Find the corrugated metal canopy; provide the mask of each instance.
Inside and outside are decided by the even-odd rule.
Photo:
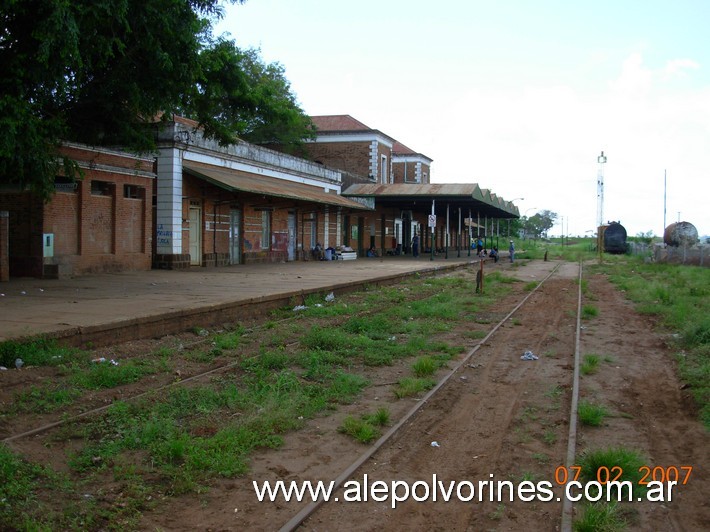
[[[343,196],[352,197],[374,198],[377,206],[391,207],[422,212],[429,212],[431,208],[431,201],[435,200],[437,209],[448,205],[452,208],[470,209],[473,213],[494,218],[519,218],[519,210],[511,203],[505,201],[486,189],[482,189],[475,183],[463,184],[353,184],[343,192]]]
[[[247,172],[189,161],[184,161],[183,166],[184,170],[219,187],[232,191],[238,191],[328,205],[331,205],[361,210],[371,210],[367,207],[335,193],[328,193],[323,188],[271,177],[251,174]]]

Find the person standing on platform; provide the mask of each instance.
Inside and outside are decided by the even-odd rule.
[[[412,249],[413,257],[417,258],[419,255],[419,238],[418,234],[415,233],[415,234],[412,240]]]
[[[509,248],[509,252],[510,262],[512,263],[514,262],[515,248],[513,240],[510,240]]]

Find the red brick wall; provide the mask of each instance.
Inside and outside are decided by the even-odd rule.
[[[358,142],[309,143],[307,146],[308,153],[311,159],[315,161],[320,162],[329,167],[343,170],[368,177],[370,170],[370,141]]]
[[[229,257],[229,242],[230,210],[232,205],[238,205],[238,201],[232,193],[212,185],[205,181],[184,173],[183,182],[183,212],[182,251],[187,255],[190,251],[190,224],[189,211],[190,207],[199,207],[201,211],[201,220],[200,224],[201,240],[202,264],[207,265],[206,256],[211,256],[210,261],[214,263],[214,255],[221,257],[219,264]]]
[[[222,265],[229,262],[229,246],[230,212],[232,208],[240,208],[242,216],[242,245],[241,254],[243,263],[260,262],[280,262],[288,259],[288,212],[296,207],[269,206],[269,202],[261,196],[245,193],[232,193],[186,173],[183,182],[184,199],[183,204],[183,253],[189,253],[190,246],[189,227],[189,205],[199,206],[202,213],[202,264],[206,266]],[[270,212],[271,222],[271,231],[269,241],[262,243],[262,212]],[[273,211],[263,211],[252,206],[263,204],[263,208],[273,208]]]
[[[151,260],[150,247],[151,238],[150,225],[152,221],[151,206],[147,200],[153,185],[153,178],[142,175],[133,175],[134,170],[152,170],[152,163],[132,156],[113,153],[100,153],[89,149],[72,146],[62,148],[62,153],[90,167],[84,169],[82,180],[77,183],[76,192],[56,192],[47,204],[27,193],[18,194],[0,193],[0,206],[7,204],[10,212],[11,238],[10,251],[11,275],[40,277],[110,271],[149,269]],[[90,194],[93,179],[109,183],[108,196],[98,196]],[[54,256],[43,258],[43,237],[45,233],[54,235]],[[142,188],[141,198],[137,199],[124,198],[124,187],[127,183]],[[116,167],[117,171],[101,168],[108,165]]]
[[[57,192],[49,204],[45,206],[44,233],[54,233],[54,250],[55,256],[76,255],[80,254],[80,233],[79,228],[80,208],[79,193]]]
[[[114,196],[96,196],[85,190],[90,188],[85,181],[82,192],[82,218],[81,223],[83,234],[82,253],[88,255],[111,254],[113,250],[113,244],[114,221],[113,212]],[[113,195],[116,187],[111,187]],[[52,223],[48,219],[47,224]]]
[[[431,183],[431,170],[430,165],[422,164],[422,182],[423,184],[427,184]]]
[[[269,242],[262,242],[262,212],[247,205],[243,211],[244,226],[243,230],[244,254],[245,263],[260,262],[278,262],[287,260],[288,254],[288,212],[292,209],[284,208],[276,208],[270,212],[271,224],[271,233]]]
[[[394,166],[395,183],[415,183],[416,181],[417,162],[397,162]],[[430,166],[425,164],[421,164],[421,184],[430,184]],[[405,179],[405,163],[406,165],[406,182]]]
[[[388,184],[390,181],[392,170],[392,153],[391,148],[378,141],[377,148],[377,159],[378,171],[376,175],[377,181],[379,183],[383,183],[382,176],[382,156],[385,156],[387,160],[386,165],[386,176],[387,176],[385,184]]]
[[[123,154],[119,153],[94,151],[86,147],[74,146],[64,146],[60,148],[60,153],[74,160],[81,161],[89,164],[91,168],[98,165],[109,166],[131,170],[146,172],[154,172],[152,159],[137,158],[129,154]]]

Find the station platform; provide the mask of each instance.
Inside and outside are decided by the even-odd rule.
[[[416,259],[408,256],[363,258],[347,261],[317,261],[239,265],[216,268],[195,267],[188,270],[156,270],[82,276],[69,279],[46,279],[14,278],[0,285],[0,341],[22,339],[39,335],[55,338],[64,344],[81,346],[90,343],[95,346],[176,333],[197,326],[212,326],[236,321],[293,303],[297,304],[309,293],[332,291],[336,294],[357,289],[363,286],[393,283],[413,273],[439,273],[443,269],[455,269],[477,264],[479,259],[462,251],[460,257],[449,251],[449,258],[421,256]]]

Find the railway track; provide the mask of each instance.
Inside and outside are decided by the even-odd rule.
[[[571,294],[574,286],[581,287],[569,270],[573,265],[559,264],[501,319],[491,327],[487,335],[462,356],[454,368],[378,441],[334,478],[335,486],[341,486],[345,481],[377,464],[391,464],[391,469],[385,472],[375,469],[370,472],[371,478],[395,477],[403,469],[415,479],[420,472],[420,458],[437,460],[426,453],[439,452],[429,445],[435,438],[441,442],[441,452],[454,456],[469,456],[473,460],[467,468],[451,469],[451,464],[441,464],[441,471],[453,478],[454,472],[470,478],[480,478],[486,467],[495,468],[507,455],[512,446],[506,435],[516,426],[516,417],[529,401],[529,391],[522,383],[549,378],[549,375],[538,375],[540,364],[520,361],[520,354],[529,348],[560,367],[559,386],[565,389],[564,395],[571,400],[574,394],[569,362],[562,354],[548,356],[550,338],[560,335],[561,326],[567,327],[569,304],[561,305],[553,312],[545,307],[550,295],[560,300]],[[282,530],[292,530],[299,527],[319,528],[313,523],[348,520],[347,512],[362,512],[358,504],[347,507],[319,500],[308,505],[282,525]],[[100,415],[111,406],[106,405],[8,436],[2,442],[16,444],[24,438],[36,436],[83,418]],[[122,400],[131,401],[187,384],[233,368],[241,362],[237,361],[204,371],[174,383],[158,387]],[[456,516],[450,518],[447,527],[462,528],[479,526],[467,512],[456,511]],[[425,512],[416,512],[419,525],[426,526],[426,514],[434,515],[434,509],[421,504]],[[413,456],[403,451],[412,450],[406,442],[419,430],[418,443]],[[564,333],[579,333],[579,288],[577,294],[577,323]],[[451,408],[448,424],[443,420],[441,412],[460,401],[462,406]],[[485,396],[507,398],[494,405],[486,404]],[[563,460],[564,452],[558,449],[553,460]],[[518,367],[505,367],[512,357]],[[472,450],[469,444],[478,441],[480,446]],[[335,517],[325,517],[326,512],[335,512]],[[473,435],[468,423],[474,420]],[[559,527],[560,518],[558,514],[554,520]],[[361,529],[373,528],[365,522]],[[502,343],[500,338],[514,337]],[[528,331],[538,331],[531,337]],[[567,508],[564,515],[572,515]],[[569,412],[577,412],[574,406]],[[383,517],[374,512],[377,519]],[[581,280],[581,270],[577,275]]]
[[[532,416],[535,406],[530,404],[531,385],[554,377],[556,390],[565,389],[565,406],[569,406],[569,417],[561,425],[570,427],[567,436],[556,444],[555,464],[568,466],[574,463],[576,440],[576,418],[579,381],[579,358],[582,267],[568,264],[556,267],[473,347],[442,380],[376,442],[332,480],[333,490],[341,488],[348,479],[367,477],[388,483],[395,479],[407,481],[411,484],[436,473],[439,478],[486,478],[505,469],[500,457],[520,446],[519,442],[510,441],[522,414]],[[442,527],[448,529],[479,529],[490,514],[483,518],[471,506],[405,502],[399,510],[389,509],[383,504],[345,504],[322,498],[307,505],[281,526],[282,531],[329,528],[335,523],[349,523],[349,528],[368,530],[389,522],[403,529]],[[572,506],[565,500],[559,513],[548,518],[550,529],[571,530]],[[530,316],[536,314],[544,315],[542,327],[534,327],[537,337],[514,338],[501,342],[498,338],[512,336],[525,329]],[[561,334],[566,334],[565,344],[570,354],[555,353],[555,360],[542,354],[552,338]],[[510,346],[524,344],[541,354],[542,361],[520,362],[521,347],[511,357]],[[538,307],[549,303],[550,297],[539,298],[540,292],[560,290],[558,308],[545,310]],[[558,372],[540,374],[540,364],[551,362],[560,367]],[[487,404],[486,396],[505,399],[496,404]],[[574,319],[569,315],[572,308],[576,309]],[[430,441],[436,441],[439,447],[432,447]],[[440,460],[443,452],[449,458]],[[517,367],[510,366],[511,358]],[[503,349],[496,349],[503,342]]]

